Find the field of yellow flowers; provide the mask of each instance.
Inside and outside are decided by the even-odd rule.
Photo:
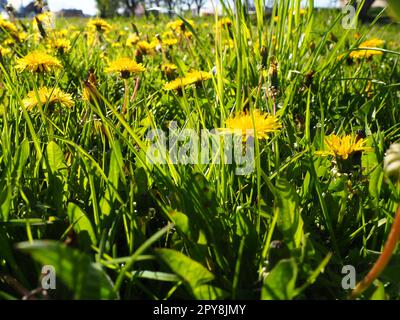
[[[300,0],[276,1],[271,14],[266,14],[260,1],[256,1],[256,14],[249,16],[239,2],[236,10],[224,8],[224,15],[201,18],[154,16],[132,19],[61,19],[48,12],[41,13],[32,20],[0,19],[0,299],[347,299],[355,283],[361,281],[379,257],[391,229],[400,195],[400,189],[392,175],[399,171],[400,147],[392,146],[392,160],[384,166],[385,151],[400,138],[400,57],[399,24],[381,24],[378,17],[372,24],[346,30],[342,24],[343,15],[340,11],[310,9],[312,3],[300,10]],[[212,130],[222,135],[238,134],[235,152],[250,145],[252,154],[250,171],[240,172],[236,163],[225,163],[210,155],[209,161],[172,161],[171,150],[164,152],[162,141],[171,131],[173,125],[178,133]],[[372,284],[357,293],[359,299],[400,299],[400,253],[395,251],[390,261]],[[163,157],[164,161],[148,161],[150,148]],[[56,289],[45,279],[52,270],[58,280]],[[149,141],[148,132],[166,133]],[[185,140],[176,144],[183,158]]]

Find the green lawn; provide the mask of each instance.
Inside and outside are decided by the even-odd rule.
[[[385,151],[400,137],[400,66],[400,25],[393,22],[359,26],[356,30],[343,28],[341,12],[332,10],[298,10],[299,1],[290,0],[275,6],[272,17],[265,16],[258,0],[256,15],[246,16],[240,5],[237,15],[226,7],[224,24],[212,17],[180,19],[163,16],[125,20],[117,19],[90,29],[83,19],[57,20],[55,30],[45,16],[39,26],[30,20],[11,26],[1,21],[0,40],[0,298],[19,299],[41,286],[40,273],[44,265],[52,265],[56,270],[57,289],[46,292],[53,299],[346,299],[351,291],[342,288],[343,266],[354,265],[358,282],[369,271],[385,244],[400,197],[398,185],[385,176],[383,165]],[[235,164],[219,164],[214,158],[203,164],[148,163],[146,156],[150,147],[145,135],[151,128],[167,132],[172,120],[178,128],[195,130],[228,128],[246,113],[257,132],[249,141],[254,141],[254,171],[238,176]],[[386,269],[368,290],[361,295],[361,299],[400,299],[400,254],[397,250]],[[320,151],[328,151],[331,134],[363,139],[359,149],[324,155]],[[119,57],[128,57],[142,64],[146,71],[107,73],[107,67]],[[263,117],[258,128],[255,109],[281,124],[263,138]],[[380,38],[378,50],[357,50],[361,43]],[[165,84],[176,79],[177,90],[166,90]],[[37,49],[41,52],[29,61],[22,58]],[[42,293],[31,293],[37,298],[43,298]],[[194,75],[193,70],[207,73]],[[51,55],[46,61],[44,51]]]

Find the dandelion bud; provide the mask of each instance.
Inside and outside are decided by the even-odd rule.
[[[268,55],[268,49],[264,46],[262,46],[261,50],[260,54],[261,52],[262,60],[262,67],[265,68],[267,67]]]
[[[393,177],[397,180],[400,180],[400,143],[395,143],[397,144],[392,144],[389,149],[386,153],[384,160],[384,171],[387,177]]]

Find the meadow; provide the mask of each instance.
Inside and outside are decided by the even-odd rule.
[[[347,299],[350,291],[343,287],[343,266],[354,266],[358,282],[368,272],[382,250],[389,233],[400,197],[399,186],[384,172],[385,151],[400,138],[400,109],[399,24],[391,22],[382,23],[379,11],[374,22],[350,30],[343,27],[343,14],[338,10],[300,9],[300,0],[278,1],[267,16],[261,1],[256,1],[256,14],[249,15],[238,1],[236,12],[226,6],[223,16],[197,17],[155,15],[129,19],[55,19],[50,13],[42,13],[32,20],[0,20],[0,298],[8,299]],[[150,146],[145,134],[154,128],[167,132],[172,121],[181,129],[217,129],[223,132],[254,130],[250,138],[254,143],[254,171],[239,175],[234,164],[219,163],[214,159],[206,163],[176,164],[168,160],[162,163],[150,163],[145,155]],[[400,254],[397,250],[383,273],[358,299],[400,299]],[[45,265],[55,267],[57,289],[42,290],[42,269]]]

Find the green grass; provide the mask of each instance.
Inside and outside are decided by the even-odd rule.
[[[107,62],[121,55],[134,56],[135,49],[125,46],[127,35],[135,33],[130,21],[118,19],[109,22],[115,27],[106,37],[100,37],[94,45],[88,44],[84,20],[59,20],[56,29],[66,28],[72,44],[71,52],[57,55],[64,67],[61,71],[44,76],[15,71],[15,57],[46,46],[46,39],[36,39],[31,21],[25,22],[29,36],[27,40],[12,47],[12,54],[1,57],[0,116],[0,297],[6,299],[19,298],[40,286],[40,272],[43,265],[53,265],[57,273],[57,290],[49,290],[50,298],[155,299],[346,299],[349,292],[341,288],[342,266],[350,264],[356,268],[358,281],[366,274],[382,249],[391,225],[399,198],[396,188],[384,180],[383,159],[386,149],[400,137],[399,87],[400,83],[398,24],[375,24],[352,30],[342,29],[340,11],[311,9],[303,16],[299,12],[300,1],[279,1],[272,11],[280,17],[276,23],[263,12],[261,1],[256,1],[257,15],[247,16],[237,1],[237,13],[225,7],[225,14],[233,21],[230,28],[216,29],[216,17],[194,19],[193,36],[172,47],[164,56],[160,53],[142,58],[147,70],[141,75],[136,97],[128,103],[128,114],[120,114],[124,98],[124,80],[104,72]],[[232,114],[256,108],[272,113],[275,108],[284,128],[266,140],[256,140],[256,170],[248,176],[236,176],[234,166],[213,164],[203,165],[149,165],[145,159],[147,129],[166,128],[172,119],[181,128],[200,130],[224,127],[226,119]],[[372,152],[363,153],[360,166],[355,165],[350,173],[340,173],[331,158],[318,157],[314,152],[323,148],[324,137],[330,133],[347,134],[364,129]],[[168,79],[160,72],[160,64],[168,59],[178,66],[176,77],[191,69],[210,71],[214,66],[217,74],[200,86],[188,88],[182,94],[162,89]],[[76,106],[71,110],[58,106],[52,111],[47,104],[28,112],[21,103],[30,90],[36,90],[42,85],[58,87],[73,95]],[[380,298],[399,299],[399,255],[398,251],[379,280],[360,297],[369,300],[377,289]],[[337,56],[355,49],[363,40],[378,38],[386,40],[384,55],[350,64]],[[133,20],[142,39],[147,40],[166,31],[167,17],[151,17]],[[94,68],[97,78],[98,104],[82,101],[83,83],[90,68]],[[134,92],[135,83],[132,78],[127,81],[130,95]],[[279,66],[274,77],[268,72],[272,64]],[[0,37],[4,42],[10,36],[3,30]],[[19,286],[11,285],[10,276],[18,282]],[[357,40],[354,36],[357,31],[362,37]]]

